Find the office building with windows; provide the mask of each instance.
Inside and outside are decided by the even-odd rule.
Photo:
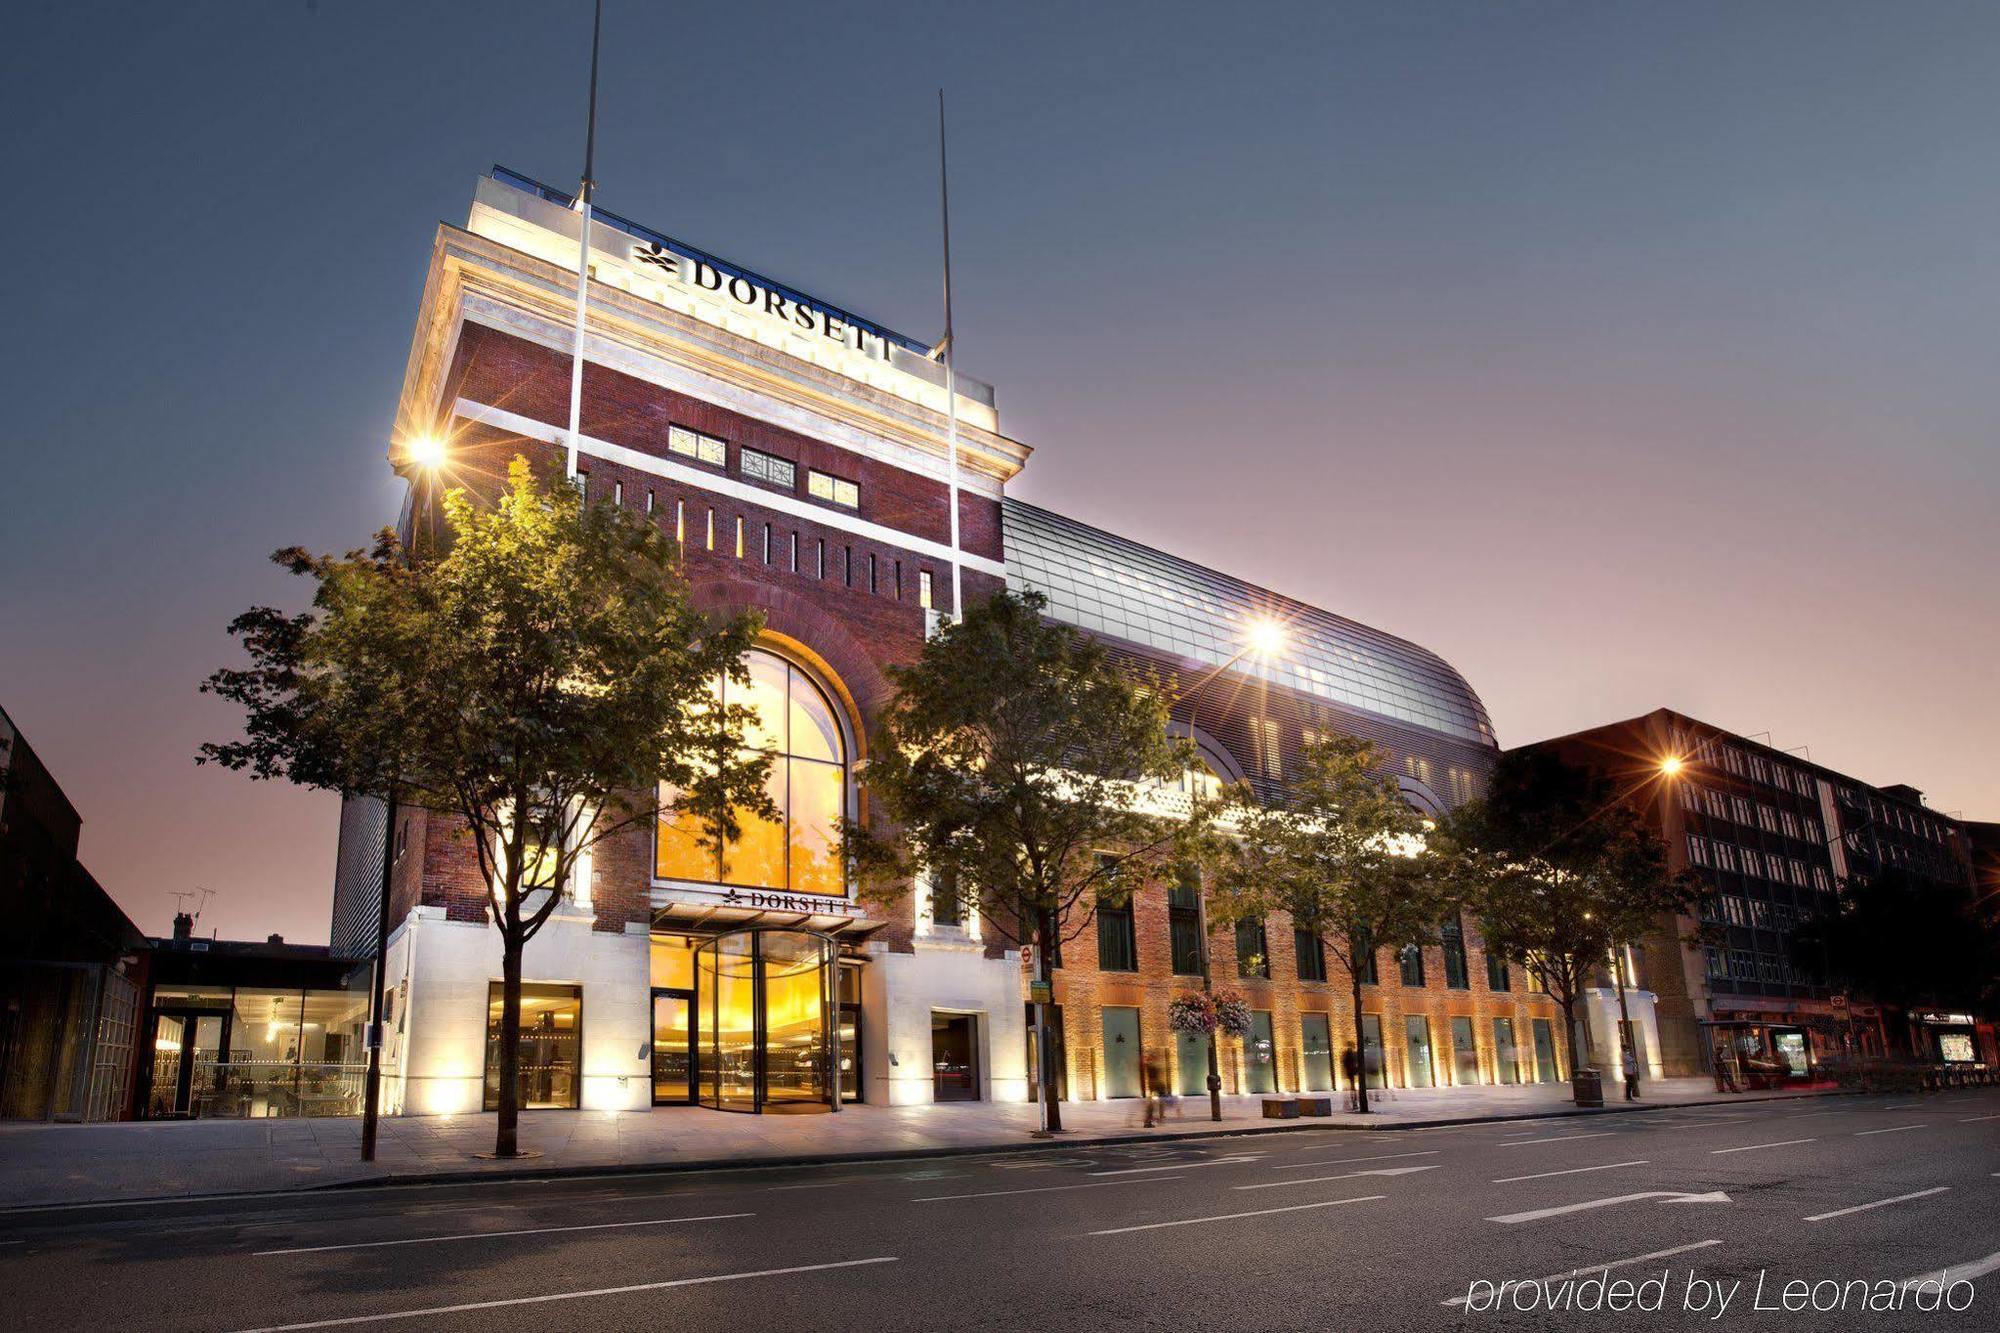
[[[887,669],[914,658],[961,586],[969,602],[1007,586],[1045,593],[1050,615],[1104,640],[1120,658],[1200,685],[1175,704],[1175,725],[1196,739],[1212,778],[1280,785],[1299,746],[1319,733],[1352,732],[1379,742],[1413,804],[1438,812],[1480,791],[1496,748],[1490,723],[1474,691],[1439,657],[1404,641],[1015,500],[1005,493],[1030,451],[1002,432],[992,388],[959,374],[953,402],[927,344],[624,218],[598,210],[592,231],[578,450],[585,495],[645,513],[676,539],[698,604],[724,614],[754,608],[766,623],[740,691],[762,721],[754,742],[772,754],[776,821],[751,820],[721,857],[668,818],[599,846],[525,956],[524,1105],[625,1109],[677,1103],[756,1112],[1030,1095],[1024,958],[985,923],[935,905],[923,885],[892,910],[860,900],[834,853],[840,819],[865,816],[866,739],[888,695]],[[438,228],[398,410],[394,462],[420,437],[449,442],[445,483],[496,477],[515,453],[558,461],[567,447],[580,215],[565,194],[499,168],[479,179],[466,225]],[[389,1104],[407,1113],[470,1112],[494,1104],[500,952],[472,851],[449,813],[409,809],[387,828],[379,804],[351,799],[343,808],[334,911],[338,951],[371,953],[383,864],[390,864],[386,1062]],[[1382,961],[1362,1002],[1389,1081],[1422,1086],[1562,1077],[1568,1060],[1551,1004],[1483,955],[1473,933],[1454,924],[1438,946]],[[1193,1077],[1165,1022],[1168,999],[1194,985],[1199,885],[1139,885],[1129,908],[1105,910],[1066,950],[1054,986],[1063,1014],[1062,1083],[1071,1098],[1131,1095],[1145,1050],[1172,1056],[1184,1087]],[[1215,975],[1250,999],[1259,1026],[1224,1074],[1232,1090],[1330,1088],[1349,1026],[1346,978],[1286,921],[1210,924]],[[1289,650],[1265,660],[1236,652],[1255,615],[1287,621]],[[428,482],[413,469],[405,525],[426,521]]]
[[[1719,1056],[1752,1082],[1802,1079],[1828,1057],[1909,1050],[1910,1040],[1876,1005],[1837,990],[1823,966],[1793,947],[1792,934],[1802,919],[1834,909],[1841,884],[1890,870],[1971,893],[1971,847],[1960,822],[1925,805],[1921,792],[1905,784],[1879,787],[1672,710],[1661,710],[1537,744],[1615,781],[1663,839],[1673,868],[1691,870],[1706,888],[1695,916],[1664,921],[1627,959],[1638,992],[1657,1013],[1658,1058],[1670,1075],[1708,1073]],[[1608,984],[1593,998],[1592,1015],[1601,1024],[1613,1002]],[[1703,924],[1714,942],[1689,942]]]

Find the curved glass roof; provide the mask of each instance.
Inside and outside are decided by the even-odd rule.
[[[1275,619],[1285,626],[1285,648],[1270,658],[1244,653],[1232,669],[1302,693],[1490,747],[1496,744],[1488,713],[1470,685],[1438,655],[1405,640],[1023,502],[1007,498],[1003,503],[1005,559],[1009,589],[1040,591],[1048,600],[1047,613],[1063,622],[1221,668],[1241,653],[1253,623]]]

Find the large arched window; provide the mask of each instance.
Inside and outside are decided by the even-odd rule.
[[[768,789],[780,815],[776,821],[744,816],[740,836],[721,849],[701,846],[692,818],[667,814],[658,823],[655,873],[659,878],[844,897],[847,888],[840,862],[840,822],[845,810],[848,759],[845,739],[831,701],[803,670],[769,651],[753,650],[745,655],[749,683],[724,682],[726,702],[752,706],[759,721],[745,733],[749,748],[773,755]],[[672,790],[661,790],[663,809],[673,798]]]

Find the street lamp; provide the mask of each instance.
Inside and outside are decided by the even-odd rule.
[[[1175,698],[1192,698],[1188,726],[1191,739],[1196,735],[1202,687],[1247,655],[1268,658],[1283,650],[1286,638],[1285,623],[1260,615],[1246,626],[1244,644],[1235,654]],[[1206,896],[1198,884],[1196,895],[1199,957],[1204,995],[1213,995],[1209,948],[1209,929],[1206,913]],[[1207,1052],[1208,1063],[1207,1082],[1212,1122],[1220,1122],[1222,1118],[1220,1096],[1221,1082],[1218,1043],[1213,1027],[1208,1031]]]

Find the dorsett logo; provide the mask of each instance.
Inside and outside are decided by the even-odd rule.
[[[740,890],[731,888],[722,895],[724,902],[730,905],[764,909],[822,914],[853,914],[857,909],[850,901],[754,890]]]
[[[652,242],[634,242],[632,262],[652,268],[672,280],[718,294],[746,308],[762,312],[883,361],[889,358],[889,344],[882,336],[854,325],[819,306],[796,300],[762,286],[741,275],[727,276],[705,261],[683,256]]]

